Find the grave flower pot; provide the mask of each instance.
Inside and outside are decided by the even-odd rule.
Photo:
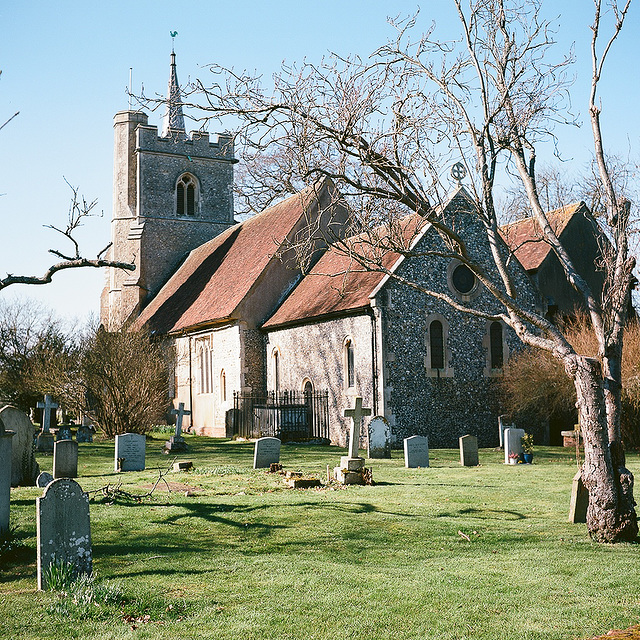
[[[532,464],[533,457],[533,453],[523,453],[524,463],[528,464]]]

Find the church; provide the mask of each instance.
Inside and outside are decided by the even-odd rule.
[[[386,417],[397,446],[410,435],[427,435],[432,447],[454,447],[463,434],[477,435],[480,446],[496,446],[499,409],[494,380],[504,374],[509,354],[519,347],[519,340],[506,325],[469,315],[405,285],[394,276],[415,282],[492,314],[500,308],[468,268],[457,261],[424,254],[443,245],[433,226],[410,214],[400,224],[416,254],[407,258],[389,251],[384,257],[385,273],[354,268],[348,256],[325,241],[327,234],[312,231],[329,229],[336,238],[344,237],[348,213],[333,183],[322,180],[245,221],[236,223],[233,213],[233,137],[224,134],[211,141],[206,133],[185,131],[175,58],[172,52],[166,114],[160,134],[142,111],[117,112],[114,121],[114,199],[110,259],[136,263],[133,273],[109,269],[101,300],[101,323],[112,331],[126,325],[170,341],[173,347],[173,402],[192,410],[186,425],[195,433],[217,437],[237,435],[289,435],[294,438],[319,438],[345,446],[348,430],[343,413],[359,395],[374,414]],[[573,300],[555,286],[553,257],[529,220],[504,228],[504,251],[515,253],[514,279],[526,305],[554,313],[572,313]],[[440,215],[453,219],[476,258],[489,273],[496,272],[482,224],[466,189],[460,184],[439,207]],[[582,203],[551,214],[551,221],[562,234],[572,226],[591,239],[595,223]],[[302,237],[311,243],[310,262],[303,274],[292,247]],[[584,254],[582,237],[575,250]],[[535,281],[549,292],[540,294]],[[596,240],[588,251],[599,251]]]

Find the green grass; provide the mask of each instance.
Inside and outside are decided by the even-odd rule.
[[[535,465],[504,466],[501,453],[482,449],[478,468],[461,468],[455,450],[433,450],[430,469],[404,469],[401,451],[395,451],[391,460],[372,461],[375,486],[290,490],[278,475],[251,470],[253,444],[186,436],[190,450],[179,458],[193,460],[195,472],[168,474],[174,492],[159,491],[140,505],[91,501],[91,516],[95,580],[61,592],[36,593],[35,550],[35,499],[42,491],[33,487],[12,490],[13,547],[0,572],[0,638],[93,638],[342,639],[564,639],[585,638],[640,621],[639,546],[633,545],[602,546],[589,541],[585,526],[567,524],[570,489],[576,466],[569,449],[536,447]],[[113,442],[80,444],[79,481],[85,491],[121,482],[124,490],[144,494],[171,460],[160,453],[166,436],[157,433],[147,444],[147,471],[113,474]],[[281,461],[285,468],[325,478],[327,464],[333,467],[345,451],[332,447],[282,445]],[[640,457],[629,455],[629,468],[640,474]],[[51,456],[38,458],[43,470],[51,470]]]

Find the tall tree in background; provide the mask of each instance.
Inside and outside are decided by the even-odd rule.
[[[566,73],[571,57],[554,60],[552,27],[542,16],[541,1],[505,0],[452,0],[462,29],[459,40],[437,39],[434,26],[425,34],[414,37],[417,18],[390,21],[398,35],[365,60],[332,55],[318,65],[284,68],[271,95],[263,90],[259,78],[213,66],[214,81],[197,81],[185,101],[201,111],[203,120],[231,116],[240,123],[236,138],[247,162],[244,202],[258,210],[274,199],[325,176],[333,180],[353,210],[353,226],[361,232],[357,241],[329,236],[335,247],[350,256],[354,268],[381,271],[400,279],[385,268],[384,255],[391,251],[406,256],[415,255],[415,240],[428,223],[441,235],[442,248],[429,253],[462,261],[498,302],[502,311],[491,314],[413,281],[402,282],[472,315],[507,323],[525,344],[544,350],[560,361],[575,387],[585,443],[584,481],[590,492],[588,530],[597,541],[635,540],[638,530],[633,498],[633,476],[626,468],[620,437],[621,354],[634,262],[628,252],[629,204],[613,185],[604,151],[597,94],[607,55],[621,30],[630,2],[621,7],[613,0],[604,14],[600,0],[595,0],[592,45],[593,74],[589,107],[599,185],[604,193],[611,246],[608,256],[608,282],[603,297],[591,290],[548,223],[536,179],[537,147],[554,139],[554,126],[574,121],[569,112]],[[526,306],[513,278],[513,263],[500,237],[495,201],[496,182],[506,164],[519,177],[527,197],[530,215],[534,216],[572,286],[581,294],[598,348],[597,359],[577,352],[559,327]],[[447,165],[461,158],[466,165],[470,186],[495,264],[488,270],[447,220],[442,219],[435,204],[443,200],[445,190],[440,179]],[[600,32],[609,17],[614,23],[602,48]],[[414,225],[402,221],[406,214],[414,214]],[[304,257],[306,247],[302,244],[297,251]]]

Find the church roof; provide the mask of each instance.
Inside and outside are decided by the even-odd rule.
[[[256,285],[270,262],[278,259],[274,256],[280,243],[290,234],[307,210],[316,192],[317,186],[310,186],[301,192],[230,228],[212,240],[191,251],[186,260],[144,310],[134,324],[135,329],[145,328],[154,333],[171,333],[233,318],[238,307]]]
[[[502,237],[523,267],[528,271],[534,271],[538,269],[551,250],[551,246],[544,240],[538,222],[533,218],[529,217],[504,226],[500,229]],[[586,212],[586,207],[583,202],[571,204],[548,213],[547,217],[552,228],[557,236],[560,237],[575,214],[579,212]]]

